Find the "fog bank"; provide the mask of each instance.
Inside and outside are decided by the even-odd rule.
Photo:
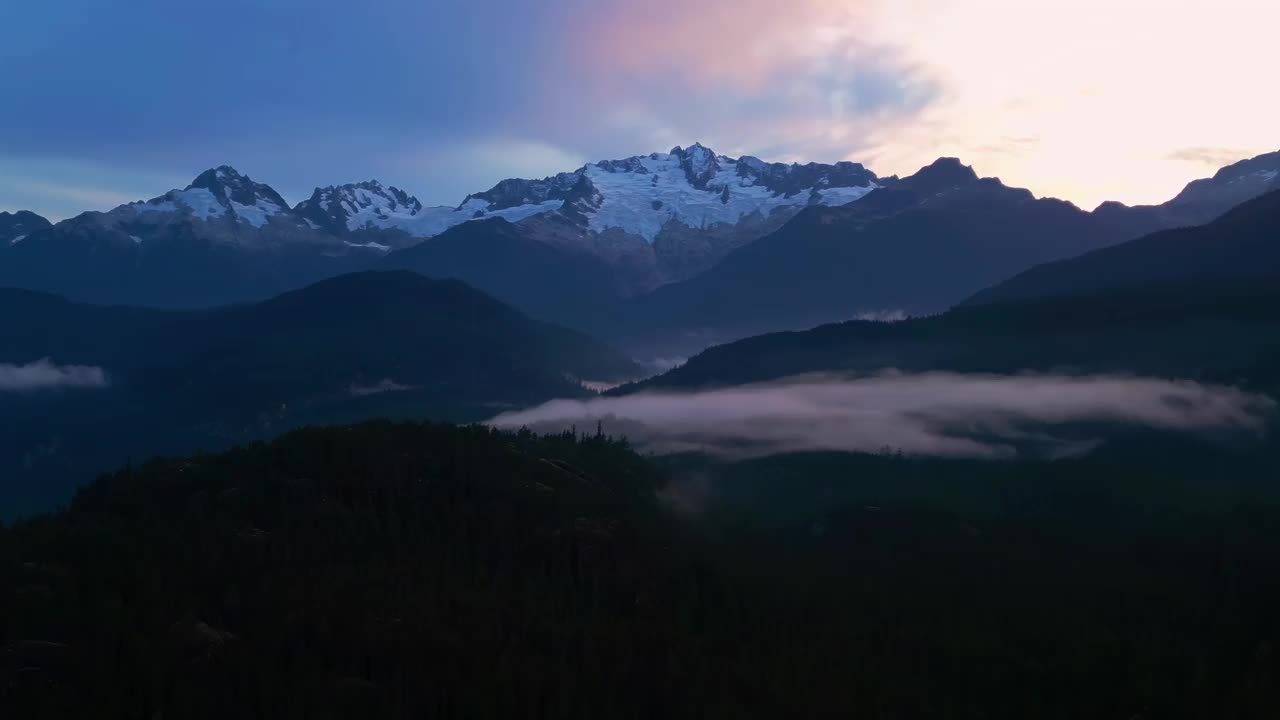
[[[794,451],[825,450],[872,452],[889,449],[911,454],[962,457],[1010,457],[1016,445],[1032,444],[1052,455],[1080,454],[1094,447],[1101,438],[1061,432],[1066,424],[1107,423],[1183,432],[1238,431],[1260,433],[1277,406],[1272,399],[1227,387],[1139,377],[1031,375],[1002,376],[935,372],[920,374],[889,373],[859,378],[809,375],[760,384],[692,392],[648,392],[629,396],[553,401],[534,408],[501,414],[489,422],[500,428],[527,427],[538,432],[560,432],[572,426],[593,431],[599,420],[609,434],[625,435],[641,450],[663,453],[699,451],[735,458]]]
[[[0,392],[24,392],[62,388],[98,388],[107,386],[107,378],[103,369],[95,366],[67,365],[55,365],[50,358],[45,358],[23,365],[0,363]]]

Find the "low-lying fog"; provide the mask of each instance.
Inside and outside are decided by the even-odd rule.
[[[106,373],[100,367],[75,365],[56,365],[48,358],[21,365],[0,362],[0,391],[23,392],[63,388],[98,388],[107,386]]]
[[[809,375],[749,386],[687,392],[652,391],[628,396],[552,401],[533,408],[500,414],[489,423],[500,428],[526,427],[539,432],[561,432],[574,425],[581,431],[594,431],[599,420],[608,434],[625,435],[641,450],[660,453],[699,451],[737,458],[803,450],[877,451],[889,449],[911,454],[965,457],[1007,457],[1016,453],[1015,446],[1033,445],[1041,452],[1056,456],[1088,452],[1100,438],[1079,436],[1079,424],[1119,424],[1182,432],[1262,432],[1277,405],[1272,399],[1233,388],[1178,381],[1122,376],[988,375],[943,373],[905,374],[892,372],[859,378]]]

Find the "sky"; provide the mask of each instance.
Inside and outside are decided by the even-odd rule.
[[[984,175],[1091,208],[1108,198],[1132,204],[1163,202],[1189,181],[1238,159],[1280,149],[1280,95],[1272,90],[1280,6],[1275,0],[787,0],[222,0],[215,4],[146,0],[43,0],[0,3],[0,210],[32,209],[55,220],[182,188],[205,168],[228,163],[299,202],[316,186],[376,178],[417,195],[426,204],[453,204],[507,176],[544,176],[595,160],[661,151],[699,141],[718,152],[781,161],[857,161],[881,175],[910,173],[940,156],[957,156]]]

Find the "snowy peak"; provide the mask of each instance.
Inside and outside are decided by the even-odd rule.
[[[341,234],[348,231],[401,228],[422,212],[423,206],[418,199],[393,186],[385,186],[374,179],[363,182],[315,189],[311,197],[295,206],[295,210],[311,227]]]
[[[674,222],[696,231],[737,224],[746,217],[768,218],[781,209],[791,213],[809,204],[844,204],[857,199],[876,187],[876,176],[857,163],[841,162],[833,165],[766,163],[754,157],[735,158],[719,155],[698,142],[688,147],[673,147],[671,152],[600,161],[578,169],[537,180],[505,179],[486,192],[471,194],[452,214],[432,209],[414,230],[420,237],[470,219],[500,216],[513,222],[543,213],[557,213],[594,234],[616,229],[652,244],[665,227]]]
[[[743,156],[736,161],[736,170],[739,175],[767,188],[776,194],[791,197],[816,189],[833,188],[867,187],[877,182],[877,176],[859,163],[841,161],[834,164],[809,163],[803,164],[767,163],[753,156]]]
[[[698,189],[704,190],[708,189],[708,183],[714,179],[722,169],[716,154],[698,142],[686,149],[676,146],[670,151],[670,155],[677,157],[690,185]]]
[[[279,194],[268,185],[256,182],[229,166],[224,165],[202,172],[185,190],[204,189],[209,191],[224,202],[234,202],[242,205],[253,206],[264,202],[280,208],[286,208],[287,204]]]
[[[263,227],[271,217],[289,213],[287,204],[279,194],[268,185],[256,182],[226,165],[200,173],[184,190],[174,190],[144,203],[133,203],[120,209],[140,214],[159,213],[165,214],[176,213],[205,221],[223,219],[257,228]]]
[[[539,180],[521,179],[504,179],[487,191],[468,195],[459,209],[501,210],[521,206],[539,205],[553,201],[565,201],[573,194],[583,171],[565,172]]]

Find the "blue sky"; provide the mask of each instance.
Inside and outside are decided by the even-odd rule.
[[[1091,29],[1090,0],[1065,9],[1009,0],[797,0],[787,3],[762,0],[493,0],[489,2],[382,0],[221,0],[215,4],[146,0],[44,0],[0,5],[0,209],[32,209],[55,218],[160,194],[212,166],[228,162],[298,202],[315,186],[374,178],[398,185],[430,204],[452,204],[506,176],[546,175],[597,159],[649,152],[699,140],[719,151],[782,160],[859,160],[881,174],[908,173],[939,155],[958,155],[986,174],[1090,206],[1103,199],[1158,201],[1220,161],[1274,149],[1275,101],[1256,89],[1272,58],[1267,32],[1279,19],[1270,3],[1233,0],[1181,10],[1139,0],[1125,13],[1098,1],[1109,30]],[[1215,58],[1213,42],[1228,33],[1232,43]],[[1146,60],[1132,61],[1134,43],[1144,48]]]

